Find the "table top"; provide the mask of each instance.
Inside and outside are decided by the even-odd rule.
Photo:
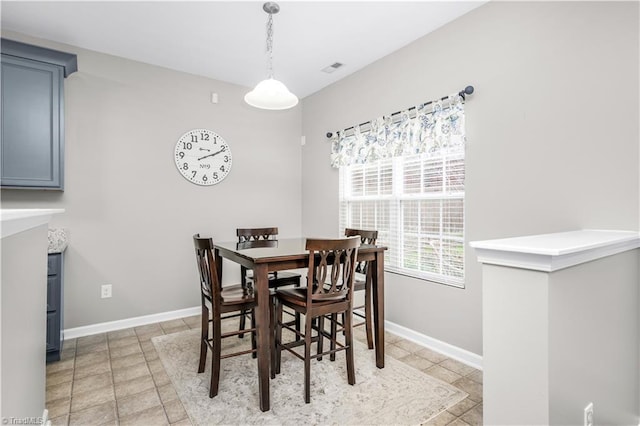
[[[290,239],[278,239],[276,245],[272,247],[266,247],[242,249],[237,249],[238,241],[228,242],[214,242],[214,246],[222,251],[230,252],[247,259],[255,263],[262,263],[278,261],[283,261],[304,258],[309,255],[305,247],[306,243],[306,238],[292,238]],[[362,244],[359,249],[360,252],[364,253],[387,250],[385,246]]]

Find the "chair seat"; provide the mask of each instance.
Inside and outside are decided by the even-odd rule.
[[[221,293],[221,305],[236,305],[241,304],[250,303],[254,301],[254,295],[252,292],[248,293],[244,290],[240,284],[229,286],[223,287]]]
[[[300,306],[305,306],[307,298],[307,287],[295,287],[293,288],[279,289],[275,292],[281,300]],[[321,306],[319,305],[335,303],[337,301],[343,300],[346,298],[344,294],[339,294],[337,295],[323,298],[323,300],[314,300],[314,305]]]
[[[299,284],[301,276],[300,274],[290,272],[282,271],[278,271],[277,275],[273,272],[268,273],[269,285],[270,288],[274,288],[287,285],[295,285]],[[253,276],[252,271],[248,270],[246,276],[248,280],[253,281]]]

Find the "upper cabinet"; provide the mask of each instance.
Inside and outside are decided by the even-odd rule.
[[[77,62],[76,55],[9,40],[1,39],[1,146],[0,185],[4,188],[44,189],[64,190],[64,78],[77,70]]]

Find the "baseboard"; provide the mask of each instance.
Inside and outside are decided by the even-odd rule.
[[[440,353],[465,364],[477,369],[482,370],[482,356],[442,341],[420,333],[389,321],[385,320],[385,330],[399,336]]]
[[[123,329],[176,319],[201,314],[201,306],[178,310],[155,314],[148,315],[113,321],[101,323],[85,326],[67,329],[63,331],[64,339],[70,339]]]

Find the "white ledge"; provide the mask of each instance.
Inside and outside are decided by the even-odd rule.
[[[471,242],[470,246],[476,249],[479,262],[483,263],[549,272],[566,268],[640,247],[640,233],[633,231],[601,230],[579,230],[567,232],[527,236],[511,238]]]
[[[63,213],[65,209],[0,209],[1,232],[1,239],[35,227],[46,224],[50,221],[51,217],[55,214]]]

